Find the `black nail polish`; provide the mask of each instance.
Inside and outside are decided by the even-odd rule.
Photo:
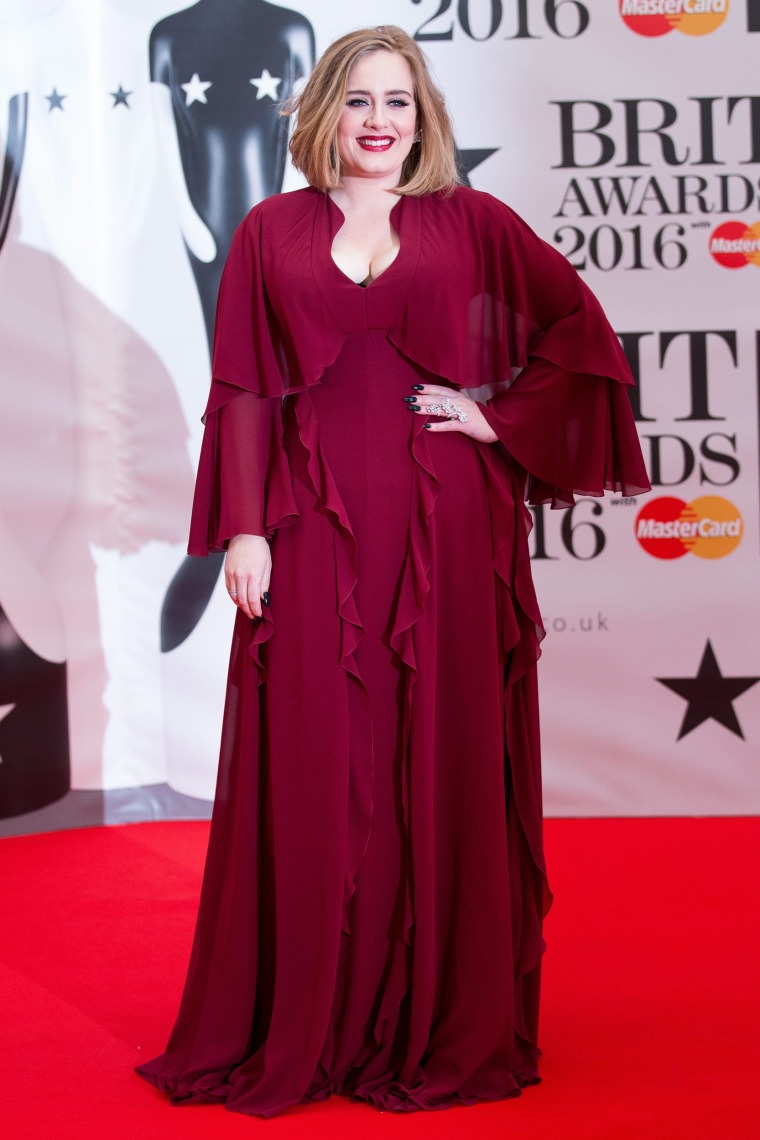
[[[421,391],[424,389],[424,385],[418,384],[414,385],[411,386],[411,387],[413,391]]]
[[[413,396],[405,396],[404,395],[403,400],[408,403],[412,403],[416,402],[417,397]]]
[[[426,422],[423,426],[424,429],[430,429],[432,425],[428,422]]]
[[[407,406],[408,410],[415,412],[419,411],[421,410],[421,406],[417,404],[408,404]]]
[[[262,595],[262,600],[265,606],[270,606],[270,598],[269,594],[266,590]]]

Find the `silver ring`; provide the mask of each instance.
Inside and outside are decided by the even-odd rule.
[[[427,409],[430,414],[445,416],[449,418],[457,418],[461,423],[468,422],[468,416],[459,404],[454,404],[448,396],[443,399],[442,403],[434,403]]]
[[[238,591],[230,589],[228,592],[230,596],[234,598],[238,596]]]

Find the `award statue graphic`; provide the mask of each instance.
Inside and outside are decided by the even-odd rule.
[[[0,541],[3,553],[0,569],[0,820],[48,806],[69,792],[70,770],[66,685],[65,644],[62,621],[55,598],[51,595],[30,553],[16,542],[0,511]],[[0,194],[0,250],[7,236],[24,153],[29,95],[23,92],[10,98]]]
[[[194,6],[160,20],[150,35],[150,61],[154,109],[167,172],[174,188],[181,229],[202,308],[210,353],[218,287],[234,230],[252,206],[282,189],[286,166],[288,133],[277,106],[310,71],[314,58],[314,34],[308,21],[297,13],[261,0],[200,0]],[[216,735],[201,743],[197,737],[199,722],[218,726],[222,710],[214,705],[221,696],[192,680],[200,662],[205,665],[218,633],[228,599],[220,588],[213,594],[220,576],[221,555],[184,560],[168,587],[161,614],[161,647],[164,654],[163,682],[166,731],[167,780],[175,789],[192,795],[214,795],[208,754],[216,756]],[[182,738],[182,726],[187,723],[187,692],[207,691],[210,701],[207,717],[196,713]],[[209,607],[213,595],[219,603]]]
[[[193,487],[187,423],[154,321],[140,307],[156,294],[156,263],[166,260],[153,224],[160,156],[148,93],[147,24],[111,0],[99,4],[97,53],[87,35],[93,15],[90,0],[32,0],[17,9],[0,42],[0,79],[6,96],[18,93],[8,135],[1,212],[5,240],[0,258],[0,353],[4,414],[0,419],[1,602],[10,626],[2,626],[16,680],[32,677],[32,666],[11,641],[10,627],[32,652],[65,673],[70,785],[77,797],[52,815],[59,824],[87,810],[91,822],[159,813],[175,800],[166,793],[160,677],[159,613],[185,534],[183,508]],[[22,696],[4,681],[0,689],[0,779],[9,778],[12,728],[22,720]],[[39,701],[30,711],[29,741],[52,723],[40,682]],[[26,778],[31,786],[42,784],[38,771],[55,749],[38,746]],[[20,179],[22,105],[28,111]],[[19,597],[23,565],[27,566],[25,611]],[[53,631],[61,628],[61,646],[50,649]]]

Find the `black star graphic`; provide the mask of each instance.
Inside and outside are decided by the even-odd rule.
[[[696,678],[655,679],[687,701],[687,707],[677,740],[679,740],[708,719],[713,719],[738,736],[744,739],[732,702],[760,681],[760,677],[724,677],[721,673],[711,645],[708,639]]]
[[[133,93],[133,91],[125,91],[120,83],[117,92],[108,92],[114,100],[112,107],[113,108],[123,104],[127,109],[131,109],[128,99]]]
[[[50,95],[45,96],[49,103],[49,113],[56,108],[64,111],[63,101],[68,95],[62,95],[58,93],[56,88],[54,87]]]
[[[470,186],[469,176],[472,171],[487,159],[497,152],[498,148],[492,149],[467,149],[463,150],[457,148],[456,153],[456,160],[460,175],[465,185]]]

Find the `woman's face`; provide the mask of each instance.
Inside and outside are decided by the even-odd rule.
[[[387,180],[395,186],[400,179],[402,166],[413,145],[417,119],[412,74],[409,65],[401,55],[383,49],[363,55],[350,70],[344,107],[337,129],[337,144],[344,177],[362,177]]]

